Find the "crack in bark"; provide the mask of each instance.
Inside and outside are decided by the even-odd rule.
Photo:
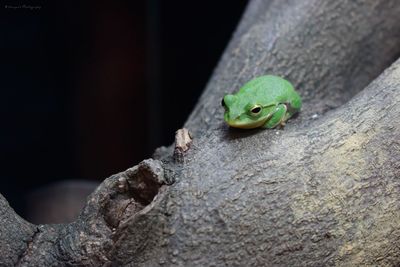
[[[41,231],[40,230],[40,226],[37,226],[33,234],[30,239],[26,241],[26,248],[24,252],[19,255],[18,259],[15,265],[16,266],[21,266],[21,264],[25,257],[29,255],[32,251],[32,248],[38,236]]]

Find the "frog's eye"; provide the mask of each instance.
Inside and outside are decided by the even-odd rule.
[[[221,101],[221,106],[226,107],[226,105],[223,97]]]
[[[259,115],[262,109],[261,110],[261,106],[257,105],[253,106],[250,110],[251,115],[255,116]]]

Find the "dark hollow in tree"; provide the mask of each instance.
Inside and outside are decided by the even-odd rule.
[[[398,57],[400,44],[399,3],[393,0],[340,1],[270,1],[252,0],[249,5],[234,36],[196,107],[185,125],[192,133],[193,143],[178,162],[173,159],[173,147],[158,149],[153,157],[126,171],[106,179],[92,195],[77,222],[64,225],[32,225],[18,217],[10,208],[4,198],[0,198],[1,220],[0,240],[1,266],[261,266],[270,265],[293,266],[363,266],[368,265],[391,266],[400,265],[400,105],[400,60],[383,72]],[[292,81],[303,97],[304,105],[298,117],[289,121],[284,130],[235,131],[227,128],[222,121],[220,101],[224,93],[232,92],[250,78],[265,73],[281,75]]]

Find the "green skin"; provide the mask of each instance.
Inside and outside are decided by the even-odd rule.
[[[260,127],[265,128],[274,128],[278,126],[284,126],[286,121],[293,115],[300,110],[302,103],[301,97],[295,90],[290,82],[280,77],[269,75],[255,78],[248,82],[235,94],[231,95],[229,94],[224,96],[222,103],[225,109],[224,119],[231,127],[247,129]]]

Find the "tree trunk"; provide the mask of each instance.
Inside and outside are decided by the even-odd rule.
[[[179,147],[174,159],[173,147],[157,149],[154,157],[126,171],[106,179],[92,195],[77,222],[64,225],[32,225],[20,219],[0,197],[2,227],[0,231],[1,266],[261,266],[270,265],[293,266],[364,266],[368,265],[393,266],[400,264],[400,84],[400,61],[396,62],[382,74],[374,80],[399,55],[400,49],[400,4],[395,0],[335,1],[267,1],[255,0],[250,2],[240,24],[199,102],[185,125],[192,134],[193,142],[186,152]],[[223,122],[220,100],[225,93],[234,91],[248,79],[266,73],[280,75],[291,81],[303,96],[304,104],[299,116],[290,120],[284,130],[253,130],[241,131],[228,128]]]

